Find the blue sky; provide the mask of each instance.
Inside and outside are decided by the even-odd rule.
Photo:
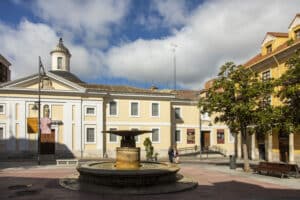
[[[257,53],[266,32],[270,31],[287,32],[288,26],[295,15],[300,9],[300,1],[296,0],[285,1],[281,0],[256,0],[250,1],[228,0],[134,0],[89,0],[85,1],[75,0],[54,0],[50,1],[34,0],[8,0],[0,2],[0,53],[12,63],[11,69],[13,80],[37,72],[37,59],[40,55],[46,68],[50,69],[50,57],[49,53],[57,44],[59,37],[63,37],[65,44],[71,52],[71,71],[87,82],[107,84],[123,84],[146,88],[154,84],[162,88],[173,88],[173,56],[172,45],[176,43],[177,88],[201,89],[205,81],[215,76],[220,66],[226,61],[233,61],[239,64],[245,62]]]

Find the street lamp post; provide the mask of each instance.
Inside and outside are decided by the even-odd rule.
[[[45,76],[45,71],[39,55],[38,73],[38,100],[37,104],[38,114],[38,135],[37,154],[37,158],[38,164],[39,166],[41,162],[40,158],[41,148],[41,128],[40,123],[41,119],[41,70],[43,70],[43,74],[42,75]]]

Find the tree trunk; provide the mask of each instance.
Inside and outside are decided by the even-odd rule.
[[[245,172],[249,172],[250,170],[250,168],[248,156],[248,152],[247,137],[246,127],[242,127],[244,128],[241,128],[242,136],[242,146],[243,152],[244,166],[244,170]]]

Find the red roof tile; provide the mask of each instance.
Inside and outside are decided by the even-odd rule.
[[[288,37],[288,33],[280,32],[267,32],[266,36],[267,34],[268,36],[268,34],[273,36],[276,37]]]
[[[285,42],[285,43],[276,48],[273,52],[270,53],[265,55],[261,55],[261,53],[258,54],[249,60],[244,64],[245,67],[249,67],[254,64],[260,61],[261,61],[266,58],[276,54],[280,51],[284,49],[289,48],[288,42]],[[299,43],[299,39],[298,41],[295,41],[295,43]]]

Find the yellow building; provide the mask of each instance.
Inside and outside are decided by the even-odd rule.
[[[300,49],[300,14],[297,14],[289,25],[287,33],[272,32],[268,32],[262,42],[261,46],[260,53],[245,63],[244,66],[255,70],[260,74],[262,80],[271,78],[278,79],[287,69],[285,64],[288,59],[295,54],[295,51]],[[295,160],[300,161],[300,134],[294,133],[290,133],[288,134],[273,130],[271,133],[266,135],[262,134],[255,134],[251,136],[251,156],[253,160],[259,158],[271,161],[295,162]],[[271,106],[277,106],[281,104],[280,100],[273,95],[268,99]]]
[[[120,137],[109,134],[103,134],[103,131],[113,129],[123,130],[132,129],[153,130],[151,134],[140,135],[136,139],[136,144],[143,150],[143,142],[147,136],[152,140],[155,152],[161,157],[167,157],[167,150],[172,145],[177,144],[178,148],[200,146],[200,115],[197,105],[199,91],[169,90],[160,90],[156,88],[144,89],[126,86],[90,84],[82,81],[71,72],[70,62],[71,54],[60,39],[59,43],[51,53],[51,70],[42,75],[41,88],[41,118],[49,116],[52,122],[50,127],[51,133],[47,134],[41,133],[41,154],[54,154],[58,157],[74,156],[79,157],[115,157],[115,147],[120,146]],[[33,157],[37,152],[37,120],[38,112],[36,108],[39,80],[38,73],[30,76],[5,83],[0,85],[0,156],[28,155]]]

